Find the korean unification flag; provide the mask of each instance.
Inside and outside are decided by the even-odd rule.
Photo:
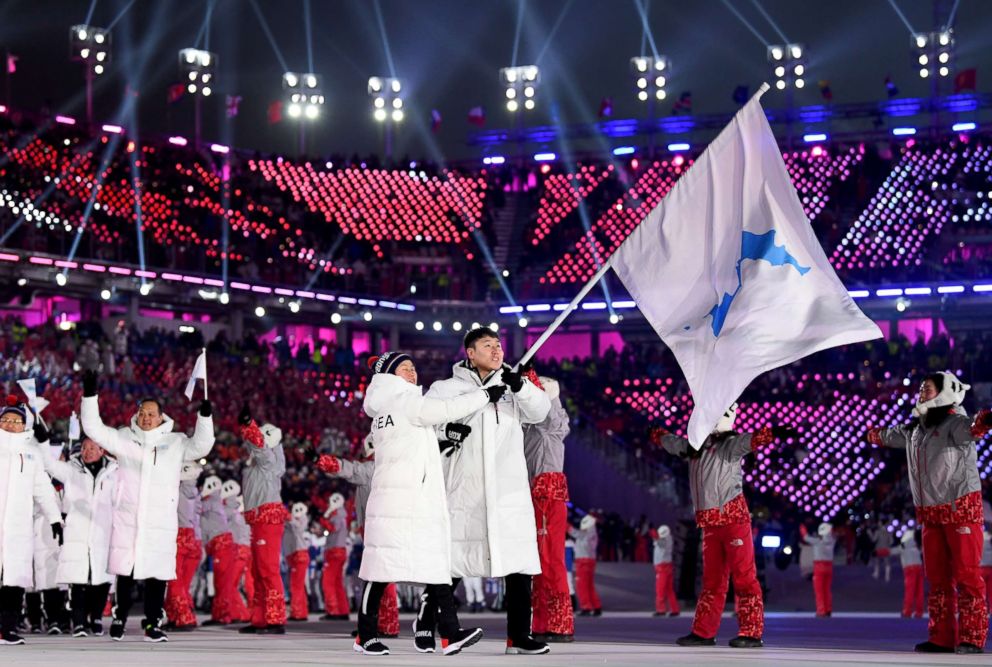
[[[610,259],[613,267],[647,320],[678,359],[696,403],[688,425],[688,439],[698,449],[724,413],[756,376],[824,349],[882,337],[880,329],[862,313],[836,275],[815,236],[795,190],[758,98],[769,88],[765,83]]]
[[[206,390],[207,375],[206,350],[203,350],[196,360],[194,366],[191,376],[189,379],[184,392],[188,400],[192,400],[195,384],[197,379],[202,379]]]

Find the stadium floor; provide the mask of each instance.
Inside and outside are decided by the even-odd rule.
[[[486,630],[486,639],[452,659],[467,666],[517,662],[575,667],[606,664],[617,665],[782,665],[810,667],[848,665],[950,665],[989,664],[989,655],[971,656],[913,654],[912,644],[925,638],[926,620],[906,620],[892,614],[840,614],[829,619],[817,619],[807,613],[770,613],[766,620],[766,649],[736,651],[725,646],[736,630],[735,620],[727,613],[715,648],[687,649],[672,645],[675,638],[689,631],[691,614],[675,618],[654,618],[643,613],[620,612],[597,618],[576,618],[578,642],[554,645],[550,656],[503,656],[502,617],[491,613],[463,616],[463,625],[478,624]],[[386,641],[392,652],[387,658],[354,654],[349,634],[353,625],[345,622],[317,622],[290,624],[287,635],[255,637],[236,634],[234,627],[202,629],[191,633],[173,633],[169,644],[144,644],[133,620],[123,642],[115,643],[105,637],[80,639],[65,637],[28,636],[26,646],[0,647],[0,655],[8,664],[77,667],[128,665],[187,665],[201,667],[219,667],[229,665],[421,665],[442,659],[441,655],[422,655],[415,652],[409,630],[412,616],[402,615],[402,637]]]

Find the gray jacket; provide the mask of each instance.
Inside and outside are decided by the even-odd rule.
[[[192,528],[197,540],[202,540],[202,535],[200,523],[201,503],[200,494],[194,481],[181,481],[179,488],[179,496],[177,505],[178,515],[178,528]]]
[[[813,562],[820,561],[834,562],[834,551],[836,543],[836,538],[832,535],[825,537],[809,534],[801,540],[813,548]]]
[[[242,489],[244,501],[244,510],[248,511],[270,503],[282,503],[281,493],[282,477],[286,470],[284,451],[281,444],[272,448],[264,447],[260,448],[250,443],[245,443],[250,454],[242,475]]]
[[[214,493],[201,501],[201,517],[200,522],[203,538],[202,538],[205,545],[214,538],[225,533],[230,533],[231,531],[223,504],[218,493]]]
[[[654,540],[653,559],[653,564],[657,565],[667,563],[672,563],[673,559],[673,539],[670,535],[664,538],[660,537]]]
[[[560,401],[560,397],[556,397],[551,403],[551,409],[547,417],[539,424],[524,424],[524,437],[523,446],[529,477],[532,481],[538,475],[548,472],[562,472],[564,464],[564,440],[570,431],[569,418]]]
[[[918,422],[879,431],[883,446],[906,450],[911,490],[916,507],[938,506],[952,503],[966,495],[980,491],[980,480],[977,465],[977,453],[974,437],[971,433],[971,419],[962,415],[952,414],[939,424],[929,428]]]
[[[711,509],[719,509],[742,493],[742,458],[751,452],[751,433],[729,435],[713,446],[707,438],[699,458],[688,458],[691,496],[695,512]],[[668,434],[661,438],[661,446],[671,454],[684,457],[692,447],[688,440],[679,436]]]
[[[893,555],[898,555],[900,558],[900,562],[903,568],[916,565],[922,565],[922,555],[920,550],[914,543],[893,548],[889,551]]]
[[[289,556],[297,551],[308,549],[308,543],[306,535],[307,528],[309,521],[309,517],[303,517],[300,519],[292,519],[286,522],[283,537],[282,552],[284,556]]]
[[[336,548],[338,547],[343,548],[347,546],[348,530],[347,531],[345,508],[340,508],[329,517],[324,517],[325,527],[329,532],[326,538],[325,549]]]
[[[251,542],[250,528],[247,524],[241,511],[240,511],[234,498],[230,498],[223,502],[224,508],[232,534],[234,543],[240,545],[250,546]]]
[[[574,555],[575,559],[584,558],[595,559],[598,545],[598,533],[595,525],[591,528],[584,530],[569,526],[568,533],[575,540]]]
[[[374,459],[365,461],[356,461],[340,459],[341,468],[339,472],[331,475],[342,479],[356,486],[355,495],[355,509],[357,521],[360,527],[365,525],[365,514],[371,487],[371,482],[375,467]]]

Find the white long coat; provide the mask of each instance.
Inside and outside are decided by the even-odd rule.
[[[458,396],[443,401],[422,396],[422,388],[392,374],[375,374],[369,386],[364,401],[364,410],[372,419],[372,434],[376,460],[365,521],[364,549],[359,576],[363,581],[443,584],[451,582],[451,535],[438,442],[432,426],[462,418],[482,408],[488,401],[488,395],[478,387],[469,387]]]
[[[88,584],[98,585],[111,582],[113,578],[108,572],[108,568],[113,516],[113,502],[118,482],[118,462],[107,458],[95,477],[76,455],[66,462],[47,457],[45,467],[49,474],[64,485],[62,505],[66,515],[64,534],[64,544],[58,557],[57,582],[63,584]]]
[[[508,391],[497,404],[484,406],[460,422],[470,425],[472,431],[459,450],[444,460],[446,485],[452,532],[452,577],[497,577],[515,573],[539,574],[541,570],[537,547],[536,525],[523,444],[522,424],[535,424],[544,420],[550,410],[550,401],[545,393],[525,379],[523,388],[515,394]],[[426,397],[447,398],[475,388],[502,383],[502,369],[491,373],[484,381],[464,361],[454,365],[452,378],[434,383]]]
[[[0,430],[0,567],[2,571],[2,585],[29,588],[33,586],[34,518],[34,504],[38,503],[48,524],[45,528],[49,530],[52,523],[62,522],[54,487],[44,469],[42,455],[31,431],[16,434]]]
[[[211,417],[198,416],[192,439],[181,432],[173,432],[174,422],[166,416],[162,425],[150,431],[141,431],[133,416],[130,427],[115,430],[104,425],[100,418],[96,396],[82,398],[81,419],[83,432],[119,460],[118,483],[115,494],[109,565],[109,573],[116,575],[131,575],[136,579],[154,578],[161,580],[175,579],[176,541],[178,530],[177,505],[181,470],[184,463],[204,457],[210,452],[214,442],[213,422]]]
[[[61,550],[57,538],[53,535],[50,522],[41,507],[35,504],[33,562],[34,579],[33,584],[29,591],[41,591],[58,588],[57,578],[58,564]],[[61,500],[56,490],[56,502],[61,507]],[[46,452],[45,456],[50,457]]]

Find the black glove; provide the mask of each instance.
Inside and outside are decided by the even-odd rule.
[[[497,403],[505,393],[507,388],[505,385],[497,385],[495,386],[485,388],[484,391],[488,394],[490,403]]]
[[[303,452],[306,459],[315,465],[319,460],[321,455],[315,446],[310,445],[305,448]]]
[[[212,405],[208,399],[204,399],[200,405],[199,411],[199,415],[203,417],[210,417],[212,414]]]
[[[783,441],[790,439],[798,442],[799,436],[798,430],[791,426],[775,426],[771,428],[773,437]]]
[[[519,392],[523,386],[523,377],[520,371],[505,370],[502,375],[502,382],[514,393]]]
[[[98,379],[98,373],[94,370],[90,369],[83,372],[82,379],[84,397],[91,397],[97,395]]]
[[[462,444],[447,440],[440,440],[439,445],[440,453],[449,458],[458,450],[461,448]]]
[[[238,423],[243,426],[247,426],[251,423],[252,419],[249,403],[245,402],[238,417]]]
[[[51,527],[53,538],[58,541],[59,546],[63,546],[63,528],[61,523],[57,522],[51,524]]]
[[[453,444],[460,445],[468,437],[472,430],[470,426],[459,423],[450,423],[445,426],[444,438],[448,441],[452,442]]]
[[[48,429],[37,418],[33,427],[34,437],[39,444],[43,444],[47,443],[50,437]]]

